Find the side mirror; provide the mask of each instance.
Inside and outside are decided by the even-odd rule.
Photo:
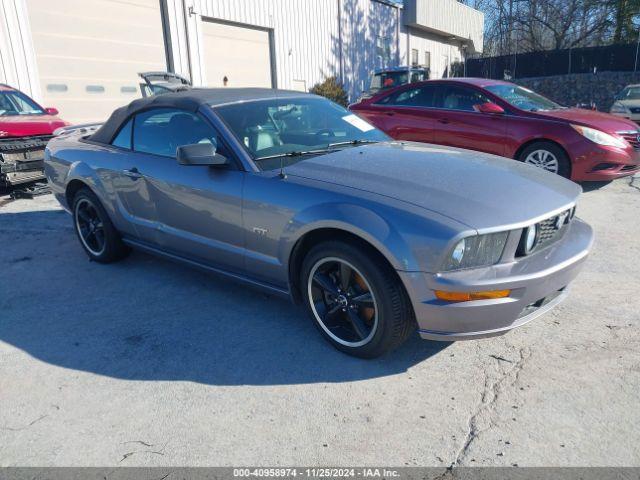
[[[59,114],[59,112],[56,108],[52,107],[47,107],[46,109],[45,107],[45,112],[50,115],[54,116]]]
[[[474,109],[480,113],[489,114],[504,114],[505,110],[500,106],[491,102],[487,102],[482,104],[474,105]]]
[[[217,153],[214,145],[210,143],[200,143],[196,144],[186,145],[177,148],[176,155],[179,164],[187,166],[204,166],[202,165],[220,167],[225,166],[229,164],[229,160],[225,157]]]

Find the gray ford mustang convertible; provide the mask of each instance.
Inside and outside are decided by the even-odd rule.
[[[580,188],[569,181],[536,168],[481,153],[421,144],[394,142],[366,122],[324,98],[301,93],[258,89],[196,89],[141,99],[115,111],[101,128],[90,135],[86,130],[66,131],[49,142],[45,156],[46,173],[57,199],[71,212],[80,243],[91,259],[107,263],[123,258],[131,246],[228,276],[302,302],[323,335],[338,349],[362,357],[374,357],[397,347],[417,327],[422,338],[449,341],[497,335],[524,324],[558,304],[567,295],[567,287],[580,270],[592,244],[592,229],[574,215]]]

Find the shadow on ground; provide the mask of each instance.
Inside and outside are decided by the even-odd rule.
[[[0,254],[0,339],[40,360],[63,368],[123,379],[157,381],[189,381],[219,385],[260,385],[355,381],[400,373],[440,352],[447,344],[422,341],[416,334],[402,347],[386,357],[369,361],[352,358],[332,349],[320,335],[302,309],[285,300],[263,294],[244,286],[140,253],[134,253],[118,264],[104,265],[89,262],[77,242],[68,216],[58,211],[0,214],[0,243],[5,248]]]
[[[584,192],[589,192],[599,190],[604,187],[605,187],[610,184],[611,184],[612,181],[584,181],[586,182],[581,182],[580,184]]]

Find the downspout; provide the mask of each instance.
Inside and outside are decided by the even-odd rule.
[[[338,16],[338,33],[339,55],[339,67],[340,83],[344,86],[344,74],[343,51],[342,24],[342,0],[337,0]]]
[[[192,84],[194,83],[192,65],[191,54],[191,50],[189,38],[189,31],[188,18],[191,14],[187,8],[186,0],[182,0],[183,10],[183,14],[185,34],[185,42],[187,53],[187,62],[189,73],[189,78]]]
[[[407,26],[406,28],[407,42],[407,47],[406,56],[407,66],[411,67],[411,27]]]
[[[167,72],[176,73],[175,68],[173,54],[173,48],[171,40],[171,33],[170,29],[168,7],[167,0],[160,0],[160,7],[161,17],[163,32],[163,36],[165,52]]]
[[[401,11],[400,6],[397,6],[396,9],[396,65],[399,66],[400,64],[400,19]]]

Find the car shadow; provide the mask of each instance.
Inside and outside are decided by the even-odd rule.
[[[608,186],[612,181],[610,180],[608,181],[589,181],[581,182],[580,184],[584,192],[589,192],[597,190],[599,190],[604,187]]]
[[[157,381],[190,381],[215,385],[261,385],[356,381],[400,373],[442,351],[449,344],[423,341],[416,334],[404,345],[387,356],[372,361],[353,358],[334,349],[323,339],[302,308],[282,299],[264,294],[251,288],[174,263],[136,252],[121,262],[105,265],[89,262],[76,239],[69,216],[59,211],[39,211],[0,214],[0,242],[4,247],[0,262],[0,340],[44,362],[60,367],[123,379]]]

